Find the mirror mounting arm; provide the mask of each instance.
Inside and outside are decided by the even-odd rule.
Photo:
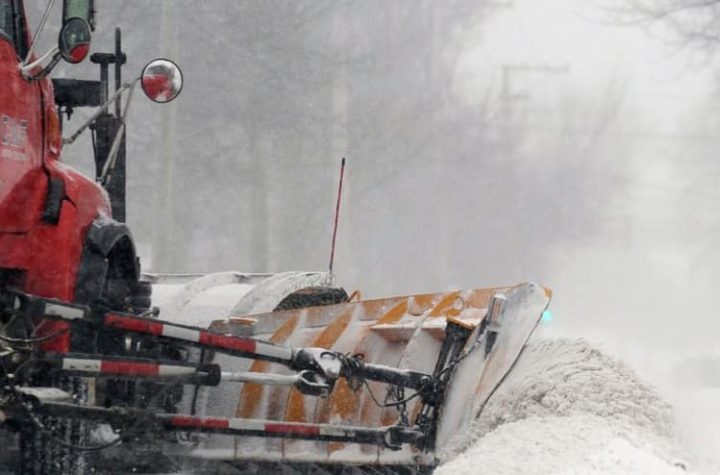
[[[59,34],[58,44],[32,63],[27,63],[32,54],[32,48],[35,44],[33,43],[26,59],[19,65],[19,69],[22,75],[26,80],[31,81],[41,79],[47,76],[58,63],[62,59],[74,64],[82,61],[88,55],[90,44],[90,28],[87,22],[80,18],[74,17],[64,22]],[[45,66],[37,74],[33,74],[32,70],[39,66],[50,57],[52,58],[49,63]]]
[[[38,59],[30,64],[25,64],[23,63],[19,65],[19,69],[24,79],[31,81],[38,80],[46,77],[59,62],[62,58],[57,47],[54,47]],[[52,57],[51,61],[36,74],[32,74],[32,70],[42,64],[48,57]]]

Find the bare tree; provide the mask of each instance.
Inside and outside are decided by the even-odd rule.
[[[610,8],[617,21],[627,24],[637,24],[652,30],[662,30],[669,34],[668,39],[678,46],[685,47],[714,56],[720,46],[720,0],[623,0]]]

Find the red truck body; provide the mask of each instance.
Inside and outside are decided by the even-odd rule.
[[[78,272],[88,231],[93,222],[99,219],[107,221],[112,216],[109,200],[103,188],[87,177],[60,162],[62,141],[59,120],[50,78],[30,80],[23,77],[19,67],[30,40],[26,24],[23,31],[0,35],[0,271],[11,284],[35,295],[55,298],[70,302],[75,301]],[[69,351],[70,338],[67,333],[45,344],[48,350]],[[43,332],[56,331],[60,324],[47,322]]]

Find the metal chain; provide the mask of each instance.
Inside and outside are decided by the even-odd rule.
[[[400,386],[391,386],[391,394],[397,403],[398,401],[397,409],[399,413],[399,422],[401,426],[409,427],[409,420],[407,408],[407,404],[404,393],[405,391],[404,387]]]

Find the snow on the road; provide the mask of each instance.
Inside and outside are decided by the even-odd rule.
[[[674,439],[675,430],[671,406],[662,399],[651,386],[641,380],[623,363],[606,355],[583,340],[558,339],[533,342],[525,349],[515,368],[489,401],[468,434],[459,435],[440,456],[444,463],[435,473],[439,475],[472,474],[679,474],[689,473],[681,466],[686,464],[680,442]]]

